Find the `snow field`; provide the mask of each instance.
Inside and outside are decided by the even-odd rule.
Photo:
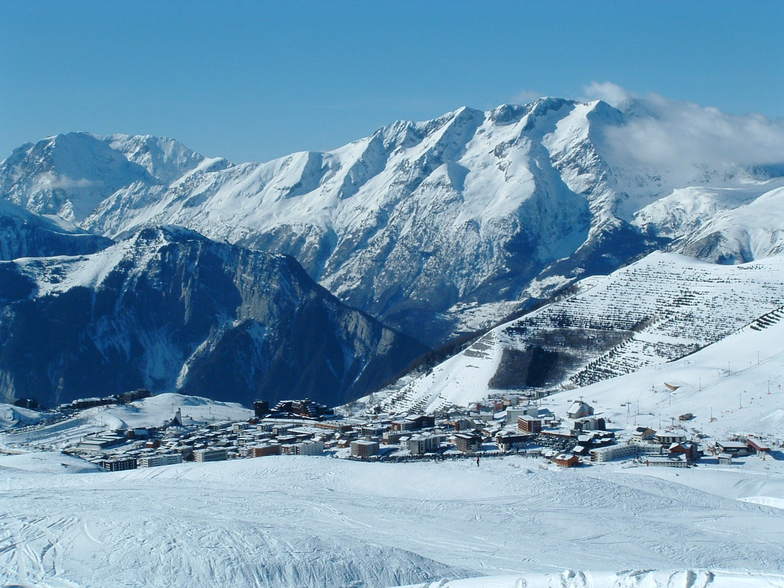
[[[186,581],[191,586],[392,586],[491,575],[560,577],[564,569],[597,570],[598,577],[616,570],[742,570],[784,572],[784,511],[708,493],[679,483],[612,466],[570,471],[556,471],[524,457],[484,460],[478,469],[472,462],[389,464],[367,464],[326,458],[285,456],[209,464],[187,464],[107,474],[43,474],[3,469],[2,491],[4,515],[0,520],[0,582],[64,586],[171,586]],[[472,585],[488,585],[482,577]],[[781,480],[781,469],[770,475]]]

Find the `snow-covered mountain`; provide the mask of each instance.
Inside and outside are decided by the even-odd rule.
[[[633,222],[645,230],[655,231],[658,235],[675,240],[672,249],[703,259],[719,263],[741,263],[779,254],[784,250],[784,177],[726,187],[693,187],[674,190],[671,194],[652,203],[637,212]]]
[[[312,281],[294,259],[211,241],[192,231],[175,226],[144,229],[130,238],[92,255],[18,259],[0,263],[0,384],[4,398],[33,397],[46,404],[92,395],[102,396],[144,386],[156,392],[176,390],[222,400],[248,402],[259,396],[273,401],[293,395],[335,404],[377,388],[424,350],[421,345],[389,329],[363,313],[347,307]]]
[[[41,418],[40,413],[34,410],[24,408],[4,403],[0,403],[0,429],[10,429],[16,426],[23,426],[40,422]]]
[[[426,366],[405,376],[370,400],[392,411],[425,410],[432,411],[451,404],[466,406],[491,394],[511,390],[534,389],[544,392],[578,388],[681,358],[719,341],[763,315],[775,312],[784,305],[784,257],[779,256],[735,266],[714,264],[671,253],[656,252],[607,276],[594,276],[577,283],[574,291],[540,308],[492,329],[458,353],[434,366]],[[778,345],[784,354],[784,341]]]
[[[652,250],[665,247],[724,262],[747,261],[778,252],[784,242],[776,220],[781,208],[782,167],[707,158],[674,167],[666,162],[641,163],[624,152],[624,130],[658,122],[662,115],[638,100],[617,109],[601,101],[583,102],[543,97],[523,106],[503,105],[485,112],[464,107],[425,122],[398,121],[357,141],[328,152],[300,152],[265,163],[232,164],[220,159],[207,159],[170,140],[127,136],[97,137],[83,133],[58,136],[18,148],[0,167],[0,193],[35,212],[56,212],[108,237],[122,236],[139,227],[162,224],[183,225],[218,240],[292,254],[316,280],[347,303],[430,343],[440,342],[455,331],[470,330],[504,317],[523,298],[544,297],[584,275],[608,273]],[[784,154],[770,153],[765,159],[784,161]],[[771,213],[760,220],[759,208]]]

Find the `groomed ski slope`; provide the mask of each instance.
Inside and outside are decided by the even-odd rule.
[[[541,345],[543,334],[565,343],[546,347],[552,351],[573,356],[574,365],[565,372],[560,383],[544,387],[552,390],[562,386],[572,388],[598,381],[615,382],[609,378],[635,372],[646,366],[662,365],[724,338],[765,313],[772,311],[784,305],[784,265],[781,256],[735,266],[712,264],[677,254],[656,252],[605,277],[591,277],[578,284],[578,292],[491,330],[471,346],[425,373],[410,374],[375,396],[384,409],[399,412],[414,410],[431,412],[451,404],[467,406],[501,390],[492,388],[489,383],[498,370],[505,350],[525,349],[530,345]],[[582,333],[589,337],[617,336],[621,342],[606,348],[570,343],[568,335]]]
[[[568,404],[580,396],[593,405],[597,412],[610,418],[615,427],[646,426],[656,429],[670,425],[678,416],[691,412],[695,418],[684,424],[690,429],[696,429],[715,438],[723,438],[733,433],[763,434],[780,439],[784,438],[784,312],[773,312],[720,341],[693,354],[673,362],[643,368],[637,372],[577,389],[561,392],[543,400],[542,404],[561,414],[565,413]]]
[[[399,464],[353,462],[322,457],[272,457],[207,464],[188,464],[114,473],[36,473],[33,469],[57,471],[58,467],[20,464],[24,457],[0,458],[3,515],[0,519],[0,583],[61,587],[280,586],[379,587],[487,576],[532,577],[532,582],[543,573],[557,579],[565,569],[582,570],[601,579],[622,570],[736,570],[760,576],[754,586],[774,586],[762,574],[784,573],[784,510],[720,495],[722,469],[699,468],[716,479],[707,491],[650,475],[652,468],[626,469],[613,465],[566,471],[550,469],[540,461],[522,457],[484,459],[478,468],[472,460]],[[780,461],[749,464],[773,480],[782,480]],[[466,586],[488,586],[483,577]],[[44,454],[57,464],[60,454]],[[555,584],[559,586],[599,586],[595,584]],[[777,499],[772,486],[762,490]],[[649,582],[622,586],[654,586]]]

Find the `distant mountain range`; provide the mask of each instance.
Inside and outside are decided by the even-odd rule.
[[[0,258],[92,254],[114,241],[125,242],[106,251],[124,251],[141,229],[180,226],[203,234],[186,238],[230,251],[281,253],[294,257],[311,277],[344,303],[409,336],[385,335],[401,343],[400,362],[387,362],[386,375],[401,370],[416,350],[439,346],[459,334],[485,329],[514,313],[520,314],[587,276],[610,273],[652,252],[664,249],[723,264],[745,262],[780,253],[784,244],[784,170],[774,157],[741,165],[699,157],[678,167],[644,164],[626,156],[618,133],[641,122],[656,121],[658,113],[633,100],[620,109],[604,103],[542,98],[525,105],[503,105],[485,112],[464,107],[425,122],[398,121],[334,151],[297,153],[265,163],[235,163],[198,154],[172,139],[151,136],[63,134],[20,146],[0,166]],[[6,298],[20,305],[19,292],[33,292],[26,304],[41,305],[54,298],[36,294],[50,274],[68,272],[76,262],[41,260],[34,276],[25,273],[33,262],[4,264]],[[203,336],[190,341],[162,366],[140,362],[136,379],[169,390],[196,380],[171,376],[190,361],[191,346]],[[322,399],[348,398],[369,390],[379,378],[369,378],[361,385],[348,385],[349,368],[332,365],[334,386]],[[153,270],[138,265],[139,255],[127,258],[121,266],[132,276]],[[218,357],[213,339],[199,350],[202,366]],[[335,305],[367,322],[377,332],[394,333],[368,317]],[[18,394],[39,385],[21,386],[18,379],[8,388]],[[185,270],[168,277],[179,289]],[[52,387],[57,388],[54,376],[35,373]],[[330,328],[350,349],[356,344]],[[15,359],[6,342],[0,353]],[[151,309],[137,307],[139,321]],[[185,391],[216,397],[203,389]],[[56,297],[76,296],[59,289]],[[219,309],[235,319],[234,310]],[[22,273],[36,285],[25,285]],[[294,332],[291,340],[306,341]],[[369,353],[361,360],[373,364]]]

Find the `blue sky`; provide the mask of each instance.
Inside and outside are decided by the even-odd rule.
[[[608,2],[408,2],[231,2],[174,1],[76,2],[4,2],[0,22],[0,159],[21,143],[63,131],[149,133],[175,137],[205,154],[225,156],[236,161],[263,160],[301,149],[328,149],[362,136],[396,119],[426,119],[462,105],[486,108],[505,102],[525,101],[529,95],[581,96],[592,81],[612,81],[635,93],[657,92],[673,99],[715,106],[730,113],[759,112],[771,117],[784,117],[784,52],[781,41],[784,1]]]

